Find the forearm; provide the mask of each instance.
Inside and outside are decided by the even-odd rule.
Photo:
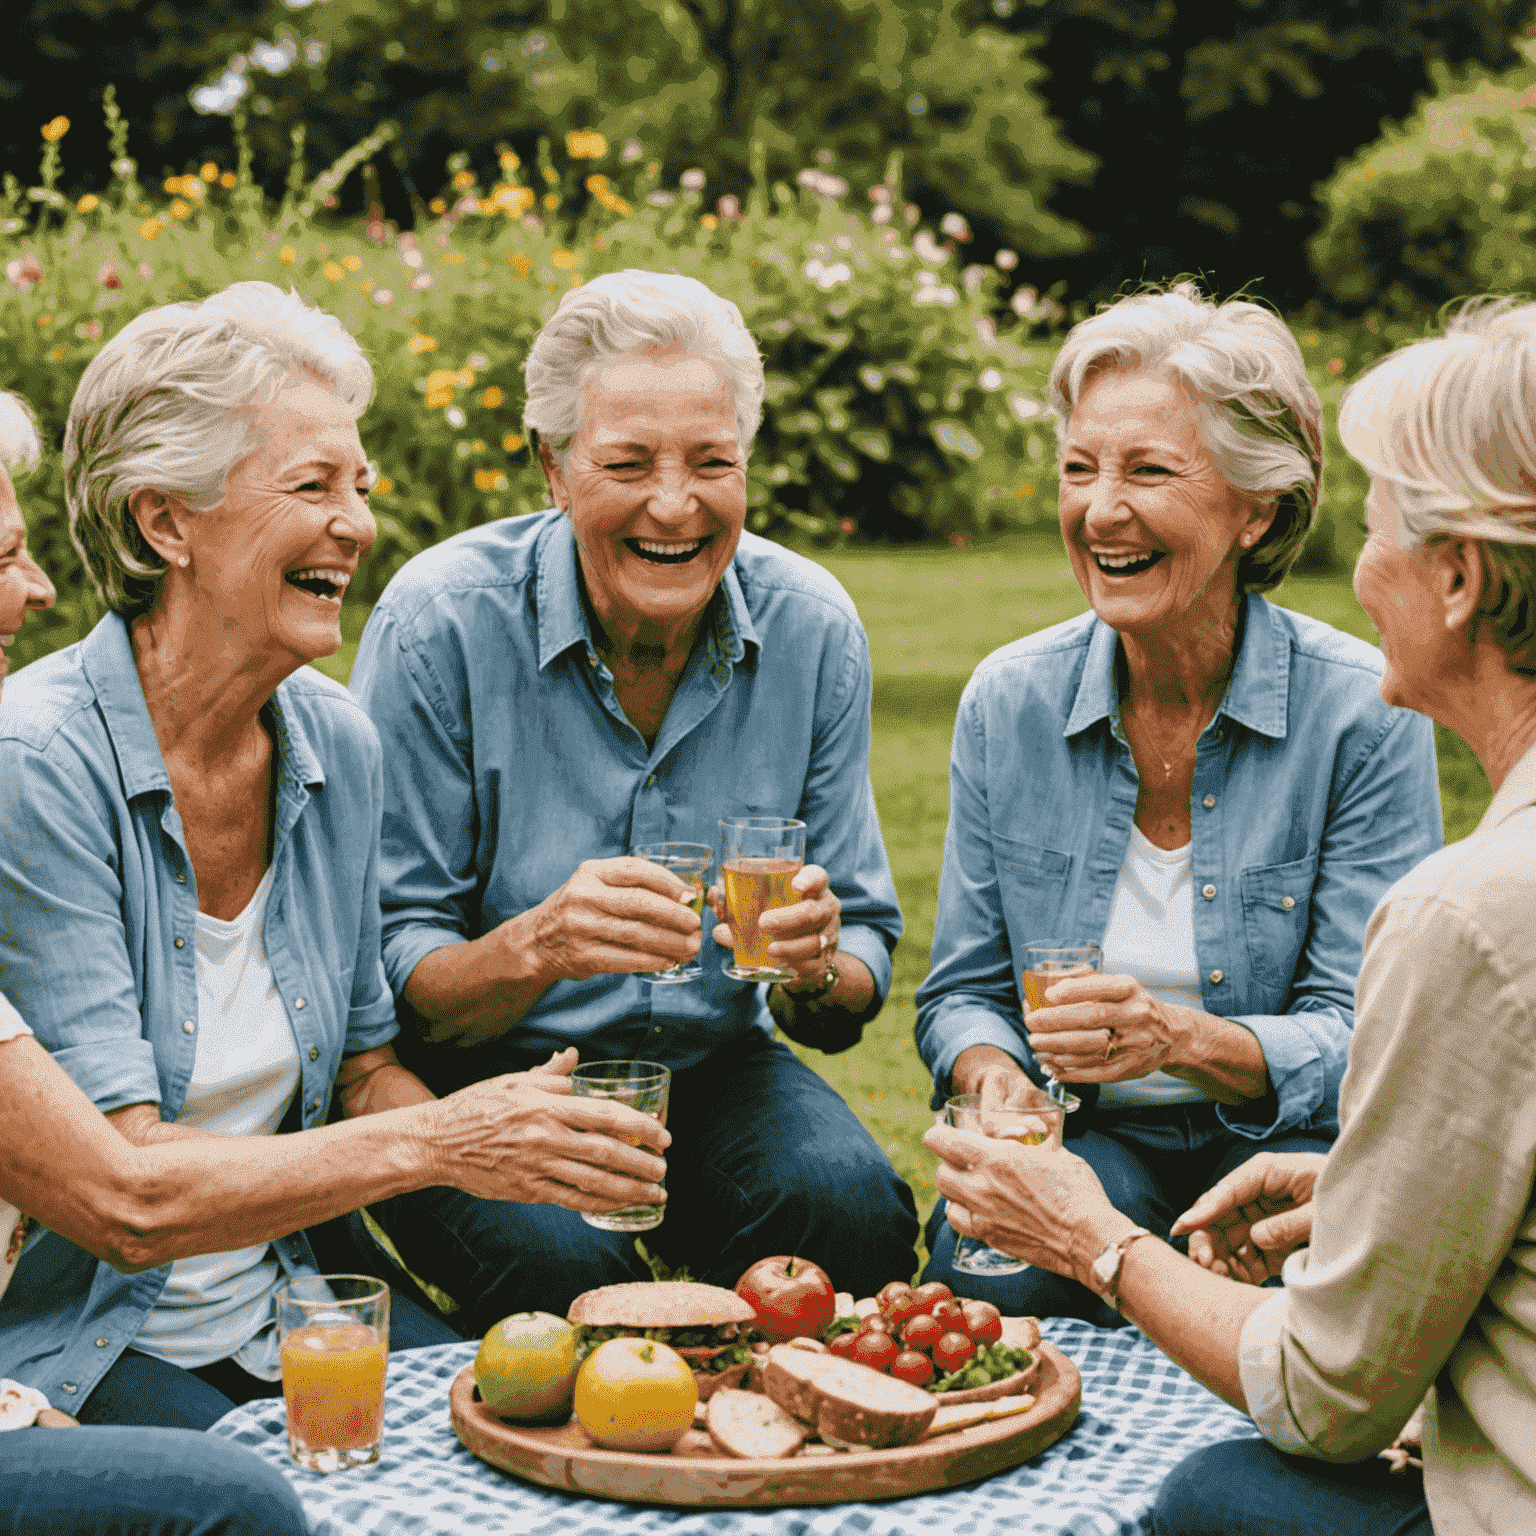
[[[425,1022],[427,1043],[467,1048],[482,1045],[505,1034],[528,1014],[556,979],[536,943],[532,912],[506,921],[481,938],[461,944],[447,944],[426,954],[413,970],[403,989],[403,997]]]
[[[826,1031],[829,1036],[866,1023],[877,1014],[882,1003],[872,973],[863,962],[851,954],[840,952],[837,957],[838,983],[830,992],[812,1002],[782,984],[770,988],[768,1003],[771,1015],[785,1034],[814,1046],[817,1031]]]
[[[335,1092],[344,1115],[350,1119],[434,1102],[435,1096],[418,1077],[400,1064],[391,1045],[344,1059],[335,1081]]]
[[[1193,1009],[1178,1008],[1184,1026],[1177,1050],[1162,1070],[1209,1094],[1216,1102],[1231,1105],[1262,1099],[1271,1091],[1264,1050],[1254,1034],[1238,1023]]]

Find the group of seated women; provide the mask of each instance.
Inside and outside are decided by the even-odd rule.
[[[527,413],[555,505],[456,535],[399,570],[368,620],[348,691],[306,665],[339,649],[342,598],[376,536],[358,424],[374,385],[365,354],[335,319],[262,282],[139,315],[102,348],[80,381],[63,446],[71,535],[108,614],[85,639],[17,672],[0,703],[1,1198],[19,1209],[0,1312],[0,1371],[86,1426],[97,1465],[122,1465],[121,1502],[158,1495],[132,1469],[278,1384],[273,1300],[287,1278],[323,1267],[388,1277],[396,1350],[476,1336],[512,1310],[565,1311],[578,1291],[647,1274],[631,1240],[581,1215],[665,1200],[661,1255],[725,1286],[760,1256],[799,1253],[858,1295],[914,1270],[914,1197],[843,1100],[775,1036],[828,1052],[851,1048],[884,1002],[902,924],[869,779],[871,656],[853,604],[821,567],[746,532],[746,462],[762,413],[764,369],[737,307],[688,278],[621,271],[568,291],[527,357]],[[1009,1143],[936,1127],[925,1140],[941,1161],[926,1278],[950,1278],[957,1232],[1031,1261],[1021,1275],[953,1283],[1013,1311],[1137,1325],[1267,1437],[1207,1451],[1168,1480],[1159,1531],[1514,1531],[1536,1527],[1536,1078],[1536,393],[1536,306],[1484,305],[1376,367],[1348,395],[1340,432],[1372,480],[1356,588],[1382,650],[1266,602],[1308,538],[1322,469],[1322,410],[1290,331],[1254,303],[1212,303],[1188,285],[1120,300],[1071,331],[1052,371],[1064,544],[1091,611],[988,657],[960,701],[931,971],[918,996],[917,1044],[942,1100],[1052,1075],[1079,1092],[1065,1151],[1043,1164]],[[755,985],[724,974],[731,927],[695,916],[679,878],[630,850],[657,841],[713,842],[722,817],[795,816],[808,826],[795,903],[763,918],[788,981]],[[25,406],[0,396],[0,642],[52,601],[7,478],[42,451]],[[1431,717],[1467,740],[1498,791],[1478,833],[1443,852]],[[668,1124],[568,1091],[578,1060],[661,1061],[674,1073]],[[1027,946],[1098,943],[1103,970],[1057,982],[1044,1009],[1024,1006],[1019,968]],[[229,1470],[230,1530],[302,1528],[285,1490]],[[1372,1462],[1429,1394],[1422,1483]],[[0,1494],[52,1472],[14,1449],[0,1434]],[[701,982],[653,987],[645,974],[697,956]]]

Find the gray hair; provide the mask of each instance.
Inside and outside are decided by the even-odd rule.
[[[0,467],[11,473],[26,472],[36,467],[42,456],[42,441],[34,413],[26,401],[17,394],[0,391]]]
[[[1276,503],[1274,516],[1264,536],[1239,559],[1237,578],[1240,591],[1267,591],[1280,583],[1299,554],[1311,528],[1319,494],[1322,454],[1322,409],[1296,341],[1282,320],[1267,308],[1238,298],[1219,304],[1205,297],[1192,282],[1179,282],[1166,291],[1141,293],[1120,299],[1072,328],[1054,363],[1049,384],[1049,404],[1056,421],[1058,444],[1065,438],[1073,409],[1091,375],[1108,370],[1171,373],[1193,397],[1200,411],[1202,441],[1227,485],[1236,492]]]
[[[736,416],[738,440],[744,456],[750,449],[761,419],[765,383],[761,356],[737,306],[692,277],[631,269],[602,275],[564,294],[556,311],[536,337],[524,367],[527,390],[524,424],[562,462],[579,427],[584,385],[593,368],[651,349],[680,349],[711,361],[725,374]]]
[[[1515,672],[1536,677],[1536,304],[1474,298],[1449,321],[1444,335],[1414,342],[1386,356],[1349,388],[1341,404],[1339,430],[1344,447],[1374,478],[1384,482],[1400,518],[1405,544],[1412,551],[1448,539],[1476,541],[1489,581],[1480,609]]]
[[[64,448],[64,473],[72,540],[103,602],[129,619],[153,607],[167,565],[145,539],[127,504],[134,492],[147,487],[173,497],[192,511],[209,511],[223,502],[230,472],[256,447],[256,433],[243,411],[270,401],[296,373],[316,376],[359,416],[371,398],[374,374],[360,346],[336,318],[266,282],[236,283],[204,300],[161,306],[139,315],[103,347],[84,372],[71,407]]]

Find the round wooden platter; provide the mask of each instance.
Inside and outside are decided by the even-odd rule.
[[[1031,1387],[1037,1400],[1027,1412],[943,1434],[909,1447],[763,1460],[607,1451],[595,1446],[575,1421],[556,1428],[531,1428],[501,1422],[475,1396],[472,1366],[455,1379],[449,1400],[454,1428],[464,1446],[488,1464],[545,1487],[582,1496],[668,1506],[766,1507],[788,1505],[820,1505],[901,1498],[976,1481],[1017,1465],[1043,1452],[1071,1429],[1080,1411],[1081,1382],[1075,1365],[1047,1342],[1038,1346],[1039,1370]]]

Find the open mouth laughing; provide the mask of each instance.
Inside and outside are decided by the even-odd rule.
[[[1165,557],[1162,551],[1114,551],[1094,549],[1091,552],[1100,572],[1111,577],[1126,577],[1139,575],[1149,570]]]
[[[319,600],[339,607],[346,589],[351,579],[351,573],[337,568],[307,567],[283,573],[285,582]]]
[[[648,563],[660,565],[682,565],[692,560],[711,543],[713,536],[685,541],[663,541],[635,538],[623,539],[624,546],[638,557]]]

